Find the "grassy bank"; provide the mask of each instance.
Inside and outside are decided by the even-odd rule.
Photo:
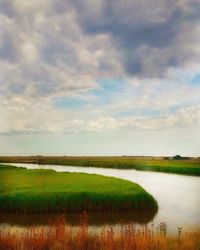
[[[132,210],[153,209],[157,209],[157,204],[153,197],[149,194],[140,186],[131,182],[115,178],[81,173],[59,173],[52,170],[30,170],[0,165],[0,211],[21,212],[25,213],[29,212],[33,212],[37,213],[42,212],[55,212],[78,211],[111,211]]]
[[[157,250],[200,250],[200,231],[192,232],[182,232],[182,228],[178,230],[177,235],[171,236],[167,235],[165,224],[160,224],[158,231],[153,227],[136,230],[133,225],[122,227],[120,231],[116,232],[111,228],[97,232],[90,233],[87,224],[83,221],[77,231],[73,233],[73,230],[70,226],[66,227],[62,218],[47,228],[42,228],[38,229],[33,227],[28,229],[24,232],[19,232],[13,233],[10,231],[6,232],[0,230],[0,249],[25,250],[92,250],[144,250],[148,249]]]
[[[193,158],[189,160],[166,160],[161,157],[69,157],[63,156],[58,157],[52,156],[53,157],[46,156],[18,157],[0,157],[0,162],[6,162],[27,163],[50,164],[77,166],[85,166],[107,168],[132,169],[148,171],[153,171],[171,173],[190,175],[196,176],[200,176],[200,159]]]

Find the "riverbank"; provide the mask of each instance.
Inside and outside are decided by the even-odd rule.
[[[163,222],[157,226],[152,224],[150,227],[145,227],[141,230],[136,229],[134,225],[124,226],[117,233],[111,226],[109,229],[91,233],[88,229],[87,219],[83,217],[77,230],[74,232],[72,226],[66,226],[66,223],[62,216],[58,220],[46,227],[42,228],[39,230],[34,227],[29,228],[24,232],[12,232],[12,230],[4,231],[0,231],[0,249],[27,250],[44,250],[42,249],[51,250],[55,249],[78,250],[123,250],[142,250],[146,249],[169,250],[171,249],[176,250],[199,250],[200,246],[200,231],[189,232],[185,232],[183,228],[177,228],[177,235],[168,235],[167,230],[167,225]]]
[[[107,177],[93,174],[75,173],[59,173],[52,170],[37,169],[32,170],[28,170],[24,168],[19,168],[8,166],[0,165],[0,210],[6,212],[34,213],[53,212],[84,211],[115,211],[152,209],[157,210],[157,203],[153,197],[137,184],[127,181],[112,177]]]
[[[153,171],[160,172],[181,174],[195,176],[200,176],[200,158],[193,158],[185,160],[177,160],[167,159],[163,157],[130,157],[126,156],[110,157],[85,157],[53,156],[9,156],[5,157],[1,156],[0,158],[0,162],[4,163],[27,163],[42,164],[55,165],[78,166],[97,167],[106,168],[129,169],[133,169],[147,171]]]

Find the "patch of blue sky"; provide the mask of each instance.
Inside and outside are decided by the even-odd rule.
[[[189,82],[190,83],[194,85],[200,85],[200,73],[197,74],[190,79]]]
[[[113,116],[118,117],[130,117],[143,116],[147,116],[151,117],[154,116],[158,116],[162,115],[162,111],[161,110],[143,109],[133,109],[131,110],[127,110],[118,112]]]
[[[99,87],[95,89],[89,91],[90,94],[96,97],[96,102],[94,103],[104,105],[113,101],[113,99],[125,89],[127,85],[128,84],[126,80],[122,79],[118,78],[120,79],[97,79],[97,84],[98,82]]]
[[[168,108],[168,113],[174,113],[181,109],[188,108],[189,108],[195,105],[198,105],[199,101],[199,99],[197,98],[192,99],[194,100],[190,100],[183,102],[182,102],[179,104],[173,105],[169,107]]]
[[[99,88],[98,88],[91,90],[90,89],[90,94],[91,93],[99,97],[104,97],[109,96],[124,89],[124,86],[128,83],[125,80],[121,79],[97,79],[97,83],[99,84]]]
[[[81,95],[76,97],[65,97],[57,98],[54,102],[53,106],[59,108],[67,108],[74,109],[83,107],[84,105],[91,104],[95,106],[96,105],[104,105],[112,101],[114,96],[122,91],[127,83],[125,80],[121,79],[98,79],[97,82],[99,85],[99,87],[91,90],[89,90]],[[95,97],[96,98],[91,98],[91,96]]]
[[[162,109],[144,108],[131,109],[117,112],[114,116],[117,118],[120,117],[135,117],[139,116],[152,117],[158,117],[163,115],[176,113],[179,109],[190,107],[198,103],[199,102],[188,101],[186,101],[179,104],[168,107]]]
[[[97,81],[104,90],[105,88],[105,90],[113,92],[121,90],[127,82],[125,79],[119,78],[117,79],[98,79]]]
[[[79,108],[85,105],[86,103],[86,101],[82,99],[78,98],[68,97],[63,97],[61,98],[56,98],[56,100],[54,102],[53,106],[57,108],[67,108],[74,109]]]

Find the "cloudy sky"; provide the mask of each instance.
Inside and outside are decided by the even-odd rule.
[[[199,156],[200,154],[200,0],[27,0],[0,0],[0,155],[27,155],[42,154],[65,155],[169,155],[177,154]]]

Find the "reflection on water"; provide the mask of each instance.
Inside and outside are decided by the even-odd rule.
[[[179,225],[187,229],[196,228],[200,228],[200,218],[199,214],[200,208],[200,177],[196,177],[162,173],[138,171],[134,170],[109,169],[85,167],[75,167],[51,165],[21,164],[15,163],[11,165],[30,168],[30,169],[37,168],[53,169],[60,172],[66,171],[69,172],[77,172],[92,173],[116,177],[132,181],[139,184],[155,197],[154,198],[158,201],[159,209],[156,215],[152,214],[131,212],[119,213],[92,213],[89,219],[90,226],[95,225],[100,228],[104,224],[111,225],[123,222],[124,223],[135,222],[140,224],[147,223],[153,223],[157,225],[162,221],[166,221],[168,225],[168,229],[171,231],[176,230]],[[32,216],[24,215],[12,215],[0,214],[0,226],[4,223],[10,224],[29,225],[32,223],[37,224],[45,224],[52,215],[36,215]],[[76,223],[78,216],[77,214],[66,215],[68,223]]]
[[[132,223],[141,224],[145,224],[149,222],[155,217],[156,211],[152,210],[145,211],[138,211],[116,212],[90,212],[88,216],[88,223],[93,226],[114,225],[121,223],[122,224],[128,224]],[[61,215],[56,213],[46,214],[24,214],[4,213],[0,213],[0,224],[5,224],[25,226],[42,225],[48,225],[50,221],[54,221]],[[76,225],[80,223],[80,219],[81,215],[80,213],[70,213],[72,212],[64,214],[66,222],[72,225]]]

